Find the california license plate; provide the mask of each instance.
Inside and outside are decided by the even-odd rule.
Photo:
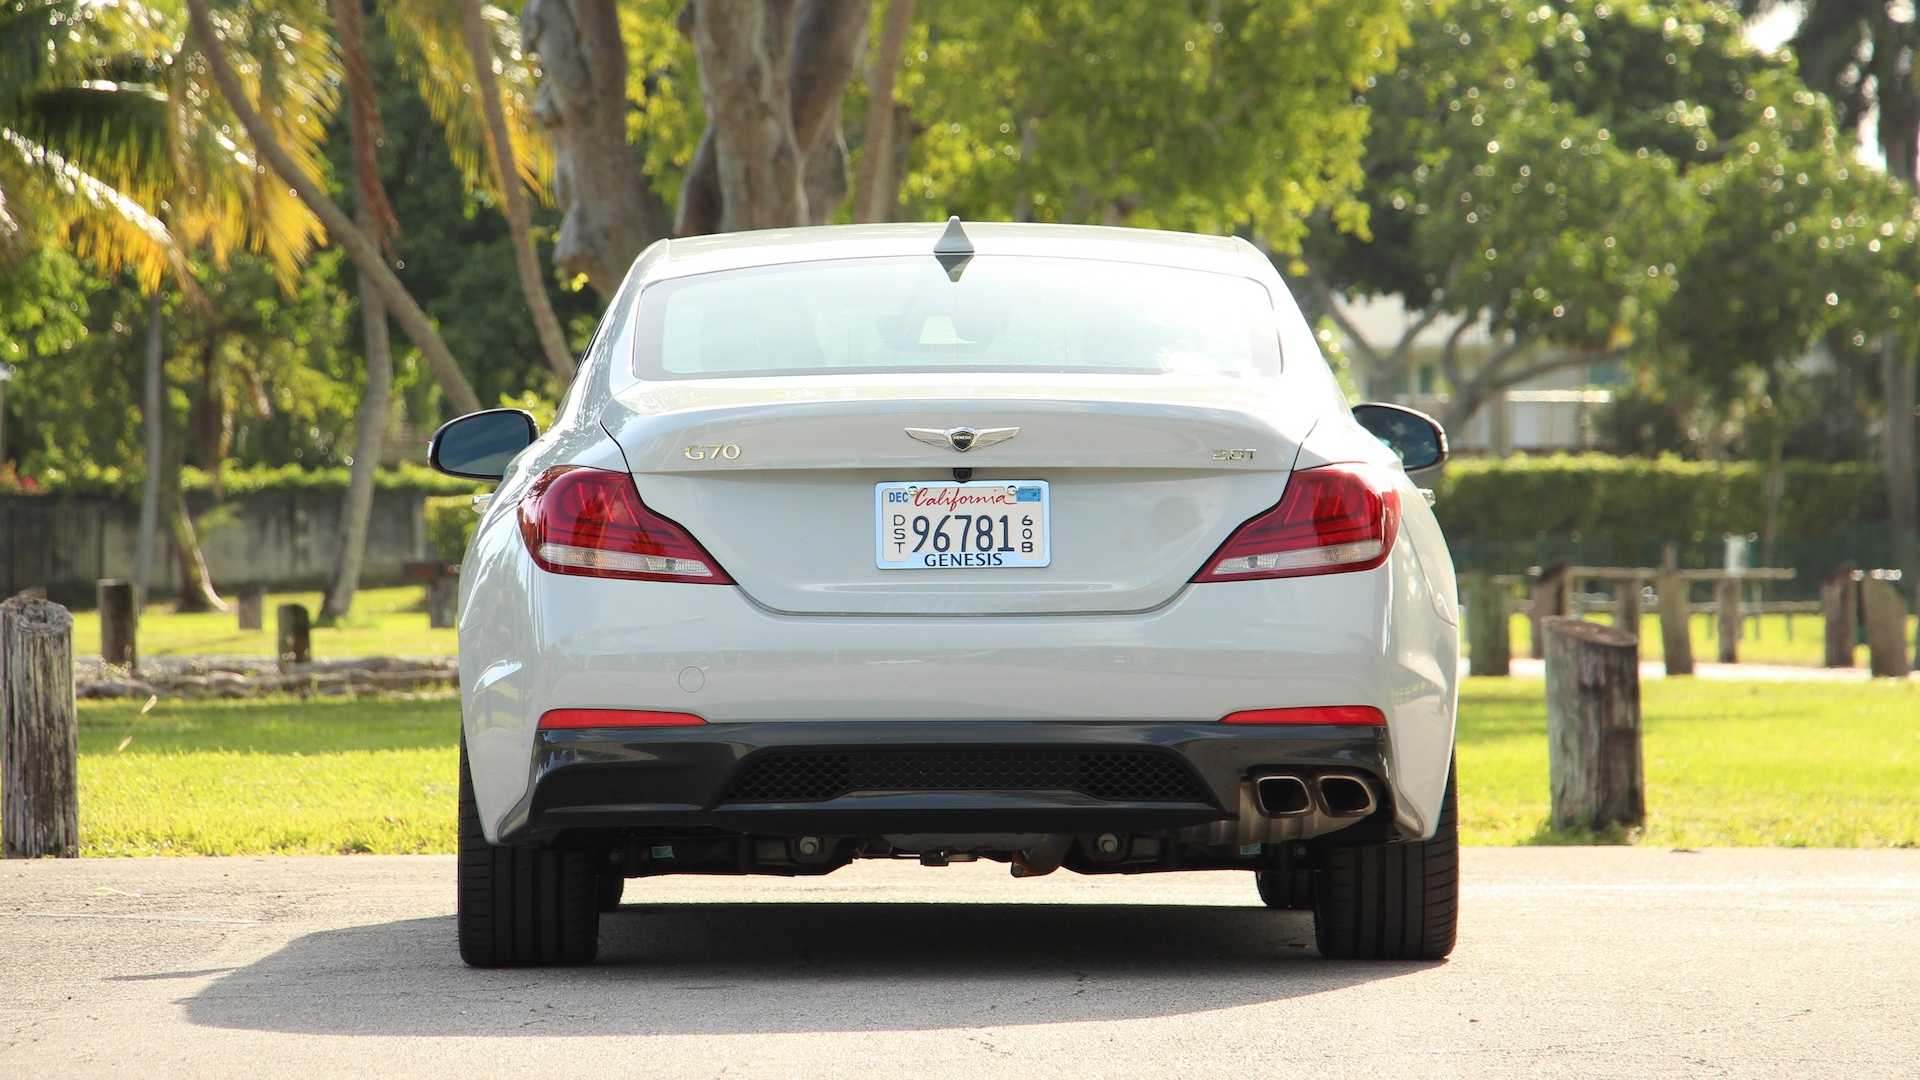
[[[876,485],[876,567],[887,569],[1047,567],[1050,563],[1050,494],[1048,482],[1039,480],[946,482],[884,482]]]

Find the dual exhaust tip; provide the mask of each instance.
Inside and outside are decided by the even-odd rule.
[[[1309,779],[1293,774],[1272,774],[1255,777],[1255,795],[1260,808],[1268,817],[1291,817],[1310,813],[1318,805],[1327,815],[1337,818],[1359,818],[1371,814],[1377,806],[1372,783],[1364,777],[1349,773],[1330,772],[1317,775]]]

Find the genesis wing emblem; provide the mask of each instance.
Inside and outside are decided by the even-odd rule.
[[[1007,441],[1018,435],[1021,429],[1017,427],[978,429],[963,426],[947,429],[919,428],[906,428],[905,433],[911,438],[930,445],[944,447],[963,453],[981,447],[993,446]]]

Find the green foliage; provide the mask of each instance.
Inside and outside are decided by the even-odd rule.
[[[1307,216],[1325,207],[1348,226],[1363,220],[1352,193],[1364,180],[1358,161],[1368,115],[1352,98],[1391,66],[1408,33],[1405,9],[1394,0],[1309,0],[1284,5],[1241,0],[1208,3],[1156,0],[1067,0],[1049,4],[975,3],[928,5],[925,45],[910,46],[899,92],[926,129],[916,142],[906,188],[907,218],[939,219],[951,211],[974,218],[1109,223],[1224,233],[1249,228],[1283,251],[1298,245]]]
[[[471,494],[452,496],[437,496],[426,499],[423,508],[427,537],[437,560],[448,563],[457,563],[463,560],[479,520],[479,515],[475,513]]]
[[[343,493],[349,481],[348,467],[309,469],[294,465],[243,467],[227,463],[213,472],[189,466],[182,469],[182,489],[189,493],[218,492],[229,499],[258,494],[306,492]],[[137,499],[143,474],[138,471],[88,463],[73,469],[50,468],[30,475],[34,486],[0,487],[0,494],[116,496]],[[378,470],[373,477],[376,491],[406,491],[434,495],[460,494],[464,500],[483,488],[472,481],[446,476],[424,466],[409,463]]]
[[[1725,533],[1756,533],[1764,526],[1766,466],[1751,462],[1699,462],[1587,454],[1505,459],[1459,459],[1448,463],[1435,483],[1435,511],[1453,544],[1514,541],[1543,536],[1572,542],[1603,535],[1684,542],[1716,540]],[[1884,482],[1872,463],[1821,464],[1789,462],[1783,466],[1784,485],[1778,527],[1780,534],[1810,536],[1830,532],[1837,524],[1883,521],[1887,513]]]

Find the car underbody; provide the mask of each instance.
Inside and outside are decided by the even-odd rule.
[[[1308,726],[1276,731],[1190,723],[856,721],[704,725],[651,732],[642,740],[620,732],[576,730],[541,732],[526,796],[505,816],[502,843],[583,849],[605,856],[607,872],[632,877],[679,873],[807,875],[830,872],[858,858],[915,858],[928,866],[982,858],[1006,862],[1022,877],[1063,868],[1087,874],[1264,867],[1286,846],[1380,843],[1395,838],[1381,729]]]

